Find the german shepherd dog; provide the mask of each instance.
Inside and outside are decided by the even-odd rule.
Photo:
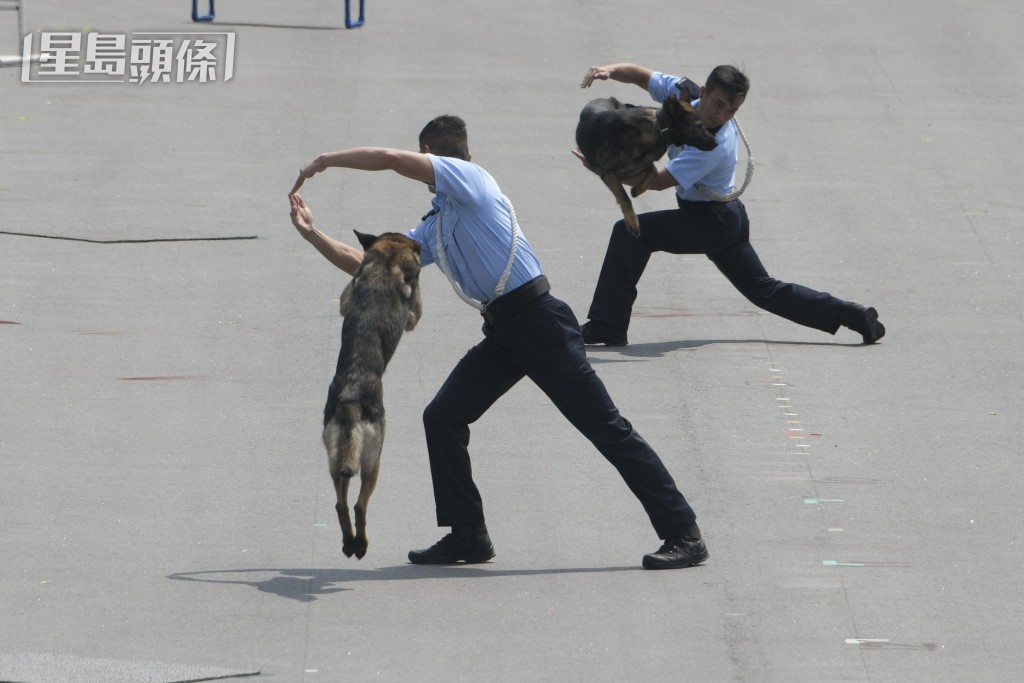
[[[342,533],[344,555],[361,559],[367,551],[366,518],[368,501],[375,488],[385,431],[385,411],[383,403],[382,376],[404,331],[412,331],[423,313],[418,278],[420,270],[420,244],[404,235],[389,233],[375,236],[355,232],[365,251],[362,263],[340,297],[340,312],[343,317],[342,340],[336,373],[330,386],[324,416],[323,442],[326,446],[330,473],[337,497],[336,509]],[[355,531],[349,514],[348,491],[351,480],[358,472],[361,476],[360,492],[355,505]]]
[[[670,97],[659,108],[620,103],[617,99],[611,97],[592,100],[582,109],[576,132],[576,143],[586,160],[588,168],[598,174],[616,198],[623,213],[626,227],[635,238],[640,234],[639,222],[631,202],[622,185],[622,181],[637,177],[642,179],[632,188],[631,195],[636,198],[647,189],[658,173],[654,163],[666,153],[668,145],[692,145],[703,151],[713,150],[717,145],[714,135],[705,129],[699,115],[688,101]]]

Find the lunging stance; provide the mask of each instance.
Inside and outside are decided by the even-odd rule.
[[[437,263],[466,298],[482,302],[484,338],[464,355],[423,413],[438,525],[452,530],[431,547],[409,552],[409,561],[419,564],[479,563],[495,557],[487,529],[481,495],[472,477],[469,451],[470,428],[496,400],[527,376],[549,397],[557,409],[581,432],[616,469],[645,510],[663,546],[642,558],[643,567],[656,569],[688,567],[709,557],[692,509],[655,451],[619,412],[587,358],[579,324],[568,305],[551,295],[549,284],[528,241],[516,225],[515,213],[492,176],[471,160],[465,123],[457,117],[446,115],[431,120],[419,135],[419,152],[380,148],[356,148],[324,154],[303,167],[290,195],[294,196],[306,180],[329,167],[371,171],[389,170],[426,184],[434,194],[431,211],[407,235],[421,244],[421,264]],[[313,227],[312,216],[299,197],[293,205],[292,220],[299,232],[333,264],[350,274],[356,271],[363,254],[357,249],[332,239]]]
[[[639,282],[652,253],[706,254],[737,290],[756,306],[794,322],[835,335],[842,325],[862,335],[864,345],[875,343],[886,333],[875,309],[839,299],[827,293],[770,277],[750,242],[750,227],[745,207],[739,199],[716,201],[733,191],[737,153],[738,129],[733,117],[744,102],[749,88],[748,78],[733,66],[718,66],[710,74],[704,86],[634,64],[625,63],[589,68],[580,86],[586,89],[595,81],[610,79],[643,87],[658,103],[674,98],[690,99],[707,130],[714,134],[718,145],[706,152],[692,146],[669,148],[669,161],[644,188],[651,190],[675,189],[678,208],[639,214],[639,236],[620,220],[614,226],[588,314],[589,321],[581,327],[585,343],[624,346]],[[582,151],[574,150],[578,158],[588,163]]]

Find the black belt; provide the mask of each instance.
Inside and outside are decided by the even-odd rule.
[[[677,196],[677,203],[680,208],[685,208],[691,206],[700,206],[707,207],[720,206],[731,202],[706,201],[698,200],[690,200],[682,199]],[[732,201],[739,201],[738,200],[730,200]]]
[[[481,312],[486,322],[493,325],[509,317],[542,295],[550,291],[550,285],[545,275],[539,275],[523,285],[495,299],[487,304]]]

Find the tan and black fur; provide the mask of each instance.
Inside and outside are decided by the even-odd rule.
[[[343,551],[348,558],[354,554],[361,559],[367,551],[366,516],[368,501],[376,485],[385,430],[385,411],[383,401],[382,376],[404,332],[414,329],[423,312],[418,279],[420,268],[420,244],[404,235],[389,233],[376,236],[355,232],[365,251],[361,265],[341,295],[340,312],[343,317],[341,348],[335,376],[330,386],[324,417],[323,440],[327,450],[330,475],[336,492],[336,509],[343,536]],[[349,513],[348,492],[350,481],[358,473],[361,477],[359,496],[354,507],[355,530]]]
[[[586,159],[588,167],[598,175],[615,196],[624,216],[625,226],[634,237],[640,234],[639,222],[629,197],[622,186],[622,180],[640,177],[640,181],[632,188],[631,195],[636,198],[647,189],[658,173],[654,163],[664,155],[669,145],[692,145],[703,151],[714,149],[717,144],[714,135],[705,129],[699,115],[687,101],[669,97],[660,108],[624,104],[613,98],[594,99],[583,108],[576,131],[576,143]]]

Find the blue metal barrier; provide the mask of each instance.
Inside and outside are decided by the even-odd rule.
[[[209,0],[209,14],[203,15],[199,15],[197,6],[198,0],[192,0],[192,18],[193,22],[208,22],[213,20],[215,16],[214,4],[214,0]]]
[[[351,0],[345,0],[345,25],[347,29],[350,29],[362,26],[365,22],[365,0],[359,0],[359,15],[356,21],[351,21],[351,11],[350,4]],[[200,15],[198,9],[198,0],[192,0],[192,22],[206,22],[213,21],[215,17],[214,0],[208,0],[209,4],[209,13],[204,15]]]
[[[364,6],[365,0],[359,0],[359,16],[357,21],[353,22],[350,19],[350,0],[345,0],[345,25],[347,29],[358,27],[363,25],[365,21]]]

